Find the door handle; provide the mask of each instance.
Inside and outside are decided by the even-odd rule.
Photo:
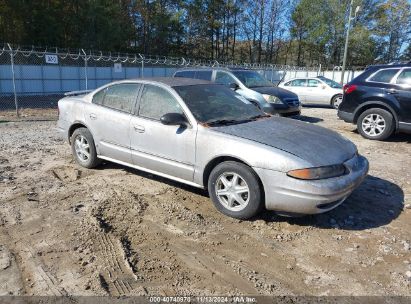
[[[134,125],[134,128],[136,132],[143,133],[145,132],[145,128],[142,126],[138,125]]]
[[[386,93],[389,94],[396,94],[399,92],[397,90],[393,89],[390,89],[386,90]]]
[[[92,113],[92,114],[89,115],[90,119],[95,120],[97,119],[97,116],[96,115]]]

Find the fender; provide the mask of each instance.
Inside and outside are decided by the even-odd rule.
[[[372,101],[368,101],[363,103],[359,106],[356,109],[354,113],[354,123],[358,123],[357,122],[359,115],[363,112],[362,108],[363,110],[365,107],[372,108],[367,106],[373,105],[377,105],[382,107],[380,108],[386,108],[390,111],[394,118],[396,126],[396,129],[398,129],[399,121],[398,117],[397,112],[393,107],[393,106],[386,102],[385,102],[373,100]]]
[[[79,120],[75,120],[74,122],[70,124],[70,126],[67,131],[67,136],[70,143],[70,131],[74,125],[79,124],[84,126],[89,130],[93,137],[93,139],[95,138],[93,132],[90,127],[89,127],[87,123],[84,122]]]

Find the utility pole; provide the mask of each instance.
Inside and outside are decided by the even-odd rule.
[[[343,84],[344,80],[344,76],[346,67],[346,63],[348,50],[349,36],[351,24],[351,21],[355,19],[360,9],[360,7],[358,6],[356,7],[355,14],[354,18],[352,18],[352,13],[353,1],[355,0],[351,0],[350,2],[349,11],[349,15],[347,29],[345,45],[344,50],[343,63],[342,67],[341,80],[341,84]]]

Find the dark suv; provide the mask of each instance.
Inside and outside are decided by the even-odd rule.
[[[358,131],[365,138],[376,140],[383,140],[388,138],[395,132],[411,132],[411,63],[406,64],[380,65],[370,66],[360,75],[344,86],[344,92],[343,99],[338,111],[338,117],[342,119],[346,122],[357,124]]]

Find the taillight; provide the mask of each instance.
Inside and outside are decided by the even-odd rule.
[[[357,88],[357,86],[352,84],[347,84],[345,85],[344,85],[343,89],[345,94],[348,94],[356,90]]]

